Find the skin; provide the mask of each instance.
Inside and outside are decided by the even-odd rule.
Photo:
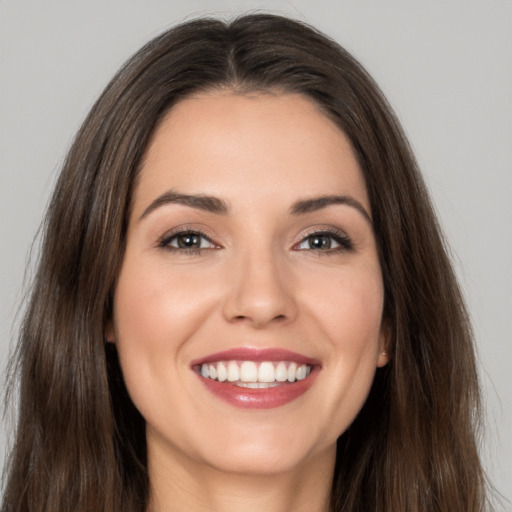
[[[107,333],[108,340],[116,343],[128,391],[147,424],[148,463],[151,486],[151,510],[155,512],[184,510],[205,511],[327,511],[337,437],[350,425],[365,401],[377,367],[387,363],[385,329],[382,324],[383,286],[364,179],[347,138],[308,98],[294,94],[237,95],[229,90],[199,94],[177,103],[156,130],[147,151],[135,193],[128,229],[126,251],[115,293],[114,320]],[[191,367],[191,361],[234,347],[285,348],[318,360],[321,367],[310,390],[292,402],[272,409],[240,409],[210,394]],[[202,194],[222,199],[229,210],[221,214],[174,202],[154,205],[154,201],[170,190],[182,194]],[[346,195],[361,205],[367,216],[353,204],[332,204],[301,215],[289,211],[296,201],[334,194]],[[177,228],[204,231],[203,249],[192,251],[163,244]],[[350,239],[351,248],[337,245],[328,235],[322,235],[332,248],[320,249],[310,246],[309,234],[333,229]]]

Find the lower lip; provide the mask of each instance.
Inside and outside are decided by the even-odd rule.
[[[310,374],[305,379],[291,383],[284,383],[276,387],[256,389],[242,387],[226,382],[221,382],[211,379],[205,378],[198,374],[198,376],[203,384],[210,392],[226,402],[238,408],[253,409],[267,409],[279,407],[291,402],[306,393],[314,382],[318,373],[317,368],[313,368]]]

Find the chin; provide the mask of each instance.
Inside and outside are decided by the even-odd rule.
[[[244,449],[239,452],[235,449],[224,456],[217,457],[209,463],[210,466],[224,473],[230,473],[242,476],[275,476],[287,473],[291,473],[304,464],[305,454],[288,451],[267,450],[263,448]]]
[[[335,456],[336,444],[335,438],[330,444],[319,444],[316,439],[311,438],[308,431],[300,432],[292,432],[287,428],[271,427],[267,426],[257,429],[243,428],[239,427],[231,433],[226,430],[215,442],[213,437],[209,438],[209,446],[204,446],[205,450],[199,457],[198,462],[206,462],[208,466],[223,472],[244,475],[255,475],[268,476],[289,473],[301,468],[306,462],[310,463],[317,458]]]

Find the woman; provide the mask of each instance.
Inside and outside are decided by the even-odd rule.
[[[18,364],[20,403],[17,437],[10,461],[3,511],[133,511],[208,510],[459,511],[485,510],[484,483],[474,438],[478,413],[478,385],[469,323],[428,196],[403,133],[375,83],[349,54],[315,30],[282,17],[252,14],[226,24],[216,20],[197,20],[170,30],[149,43],[120,70],[91,111],[69,152],[49,209],[40,265],[21,335]]]

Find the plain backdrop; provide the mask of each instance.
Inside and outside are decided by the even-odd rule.
[[[60,165],[73,135],[92,103],[120,65],[146,41],[177,22],[208,13],[228,18],[248,10],[280,12],[310,23],[337,40],[360,59],[381,86],[405,127],[424,173],[453,252],[454,262],[469,304],[477,340],[483,388],[488,412],[482,452],[491,480],[506,498],[512,498],[512,270],[512,2],[508,0],[394,0],[329,0],[253,1],[61,0],[0,0],[0,364],[3,372],[16,329],[25,291],[23,285],[27,257]],[[4,424],[0,430],[0,464],[9,426]],[[512,510],[512,505],[505,503],[498,510]]]

